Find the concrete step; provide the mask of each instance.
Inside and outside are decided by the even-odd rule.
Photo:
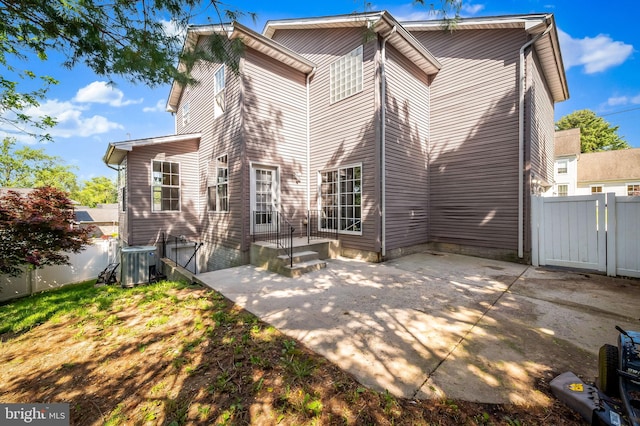
[[[300,276],[305,273],[311,272],[326,268],[326,262],[322,260],[317,259],[298,263],[294,263],[292,268],[288,264],[282,268],[282,274],[286,276],[295,278]]]
[[[319,259],[319,253],[315,251],[311,251],[307,250],[308,251],[293,252],[293,264]],[[289,256],[285,254],[286,255],[279,255],[278,258],[280,260],[285,264],[289,264],[290,262]]]

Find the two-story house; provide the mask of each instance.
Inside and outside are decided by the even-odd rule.
[[[581,153],[580,136],[580,128],[556,131],[555,142],[555,166],[554,185],[547,191],[546,196],[560,196],[587,195],[601,193],[613,193],[617,196],[640,196],[640,148],[586,153]]]
[[[553,181],[554,104],[569,97],[553,16],[546,14],[463,19],[454,31],[444,30],[440,21],[399,22],[387,12],[269,21],[261,35],[239,24],[190,27],[184,49],[202,46],[214,32],[243,42],[238,74],[224,64],[201,64],[192,71],[199,86],[172,85],[167,108],[176,117],[176,135],[110,143],[103,160],[120,170],[120,236],[125,245],[155,244],[164,232],[204,241],[200,264],[209,270],[247,263],[253,238],[265,230],[279,214],[303,236],[308,226],[337,232],[343,254],[379,261],[428,246],[495,257],[527,258],[529,254],[529,198],[539,184]]]

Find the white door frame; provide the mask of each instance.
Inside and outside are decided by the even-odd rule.
[[[257,200],[256,193],[256,171],[268,171],[272,173],[272,177],[271,206],[274,211],[279,211],[280,207],[280,167],[276,165],[272,165],[263,163],[258,163],[250,162],[250,232],[252,236],[256,232],[260,232],[260,229],[254,229],[254,211],[256,211],[256,204]]]

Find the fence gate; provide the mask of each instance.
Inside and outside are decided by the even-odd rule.
[[[550,197],[532,197],[532,264],[537,265],[550,265],[570,267],[606,272],[607,266],[605,211],[606,202],[605,193],[586,196]]]
[[[532,262],[534,266],[543,265],[563,266],[605,272],[611,276],[619,275],[633,277],[640,277],[640,203],[640,197],[623,197],[611,193],[583,196],[553,197],[544,197],[532,196]]]

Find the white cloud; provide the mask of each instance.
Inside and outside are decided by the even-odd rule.
[[[54,137],[66,138],[75,137],[87,137],[108,132],[115,129],[123,129],[122,125],[118,123],[109,121],[107,118],[99,115],[94,115],[90,117],[85,116],[84,112],[88,109],[84,106],[75,104],[69,101],[59,101],[55,99],[53,100],[48,100],[37,107],[31,107],[26,109],[24,113],[35,118],[41,117],[47,115],[52,117],[57,121],[57,125],[46,131]],[[36,129],[28,129],[33,132],[38,133]],[[13,129],[3,129],[11,132]]]
[[[614,96],[610,97],[607,101],[607,106],[622,106],[631,104],[636,105],[640,104],[640,94],[634,96]]]
[[[145,107],[143,108],[143,112],[164,112],[166,107],[166,102],[164,99],[160,99],[153,107]]]
[[[481,4],[474,4],[466,3],[462,5],[461,14],[464,16],[471,16],[475,15],[481,11],[485,8],[485,5]]]
[[[182,40],[186,34],[186,28],[182,26],[178,25],[178,23],[174,20],[169,21],[163,19],[159,22],[162,24],[165,35],[170,36],[177,37]]]
[[[120,107],[132,104],[140,104],[144,99],[134,100],[128,100],[124,101],[124,93],[120,90],[110,85],[104,81],[96,81],[78,90],[73,100],[76,102],[89,103],[94,103],[107,104],[114,107]]]
[[[560,30],[558,30],[565,68],[568,69],[574,66],[584,66],[585,73],[590,74],[601,72],[621,64],[627,60],[633,51],[633,46],[620,41],[615,41],[608,35],[600,34],[595,37],[585,37],[581,39],[573,38],[568,34]]]

